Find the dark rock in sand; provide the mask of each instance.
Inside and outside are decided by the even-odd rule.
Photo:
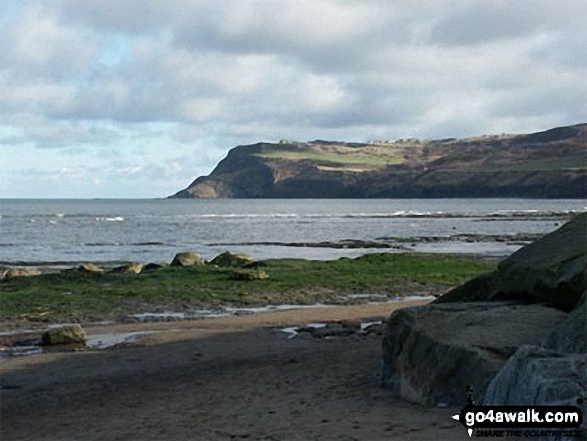
[[[515,300],[530,302],[543,302],[566,311],[572,310],[577,304],[582,294],[587,288],[587,213],[582,213],[557,230],[522,248],[500,263],[495,273],[483,275],[459,287],[434,302],[437,303],[472,301]]]
[[[523,306],[509,302],[472,302],[468,303],[438,304],[404,309],[394,312],[388,321],[383,339],[382,382],[385,387],[391,388],[408,400],[425,404],[444,402],[457,404],[463,403],[467,386],[473,386],[476,401],[481,399],[489,382],[513,353],[523,344],[539,344],[553,328],[564,320],[565,314],[557,309],[539,305]]]
[[[204,265],[204,259],[199,255],[190,251],[186,251],[188,252],[183,252],[177,253],[172,262],[171,261],[171,266],[199,266]]]
[[[587,353],[587,291],[585,291],[579,303],[572,312],[568,314],[564,321],[557,326],[547,338],[546,347],[552,350],[565,353]]]
[[[367,326],[363,329],[363,333],[366,335],[383,335],[385,328],[385,324],[381,323],[374,323]]]
[[[42,344],[46,346],[56,345],[79,344],[85,344],[87,338],[84,330],[80,325],[77,324],[73,325],[46,330],[42,335]]]

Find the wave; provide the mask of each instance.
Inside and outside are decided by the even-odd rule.
[[[99,222],[101,221],[110,222],[122,222],[125,220],[124,217],[120,216],[115,216],[117,217],[96,217],[95,220]]]

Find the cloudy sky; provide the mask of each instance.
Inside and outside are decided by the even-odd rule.
[[[433,138],[507,132],[528,132],[587,121],[587,2],[583,0],[86,0],[2,0],[0,8],[0,197],[164,197],[188,185],[197,175],[208,174],[233,145],[262,141],[327,139],[361,141],[407,137]]]

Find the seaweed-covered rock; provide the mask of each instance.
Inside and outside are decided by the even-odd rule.
[[[199,254],[189,251],[181,252],[176,254],[172,262],[171,261],[171,266],[199,266],[204,265],[204,260]]]
[[[404,309],[394,312],[388,320],[382,343],[382,385],[391,388],[408,400],[425,404],[446,403],[462,403],[468,386],[473,387],[476,401],[481,399],[489,382],[518,347],[524,344],[539,344],[549,332],[567,316],[560,310],[539,305],[523,306],[509,302],[472,302],[429,305]]]
[[[40,275],[40,271],[34,268],[11,268],[4,272],[1,278],[10,279],[24,277],[28,277]]]
[[[269,278],[269,276],[266,272],[257,270],[243,269],[239,269],[231,272],[229,277],[233,280],[251,281],[258,280],[264,280]]]
[[[149,263],[145,265],[144,266],[142,270],[143,272],[146,271],[152,271],[157,270],[166,266],[161,264],[155,263]]]
[[[47,346],[52,345],[81,344],[84,344],[87,339],[84,329],[78,324],[57,328],[49,329],[42,334],[42,344]]]
[[[104,271],[103,269],[92,263],[84,263],[75,268],[71,270],[83,273],[103,273]]]
[[[131,262],[124,265],[113,268],[112,271],[113,273],[128,274],[138,274],[142,271],[144,266],[142,263],[136,262]]]
[[[223,267],[242,267],[253,263],[253,259],[249,255],[243,254],[233,254],[227,251],[213,258],[210,264],[217,265]]]

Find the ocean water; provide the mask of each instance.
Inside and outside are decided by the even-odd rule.
[[[351,257],[370,252],[397,252],[393,250],[370,248],[341,248],[339,244],[349,240],[398,242],[412,252],[445,252],[504,256],[516,250],[520,244],[490,239],[498,235],[536,235],[553,231],[568,218],[568,213],[587,211],[587,200],[489,199],[363,199],[359,200],[0,200],[0,263],[5,265],[34,264],[66,265],[83,261],[99,262],[116,261],[169,262],[178,251],[193,250],[209,259],[225,250],[247,253],[258,259],[289,257],[316,259],[333,259],[343,256]],[[458,235],[476,235],[490,240],[459,239]],[[422,240],[429,237],[437,238],[433,241]],[[302,243],[308,246],[290,246]]]

